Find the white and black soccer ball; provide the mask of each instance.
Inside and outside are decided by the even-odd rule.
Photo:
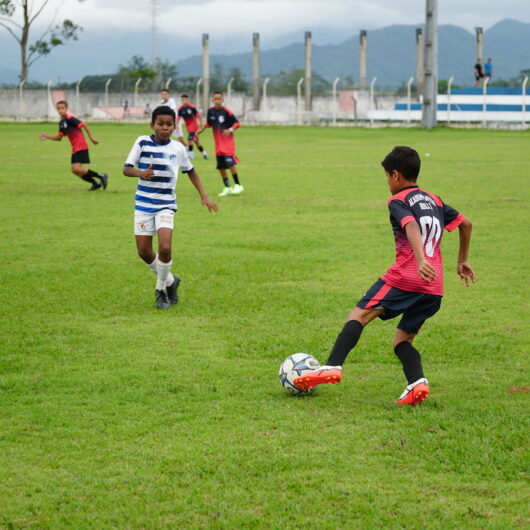
[[[293,381],[307,372],[320,368],[320,364],[315,358],[308,354],[304,353],[295,353],[284,360],[280,366],[279,375],[280,382],[285,391],[294,395],[306,395],[314,392],[315,389],[311,389],[307,390],[296,387]]]

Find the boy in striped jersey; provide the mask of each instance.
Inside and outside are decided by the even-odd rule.
[[[337,339],[326,364],[322,367],[294,380],[295,385],[305,389],[324,383],[339,383],[342,377],[342,366],[347,356],[357,343],[365,326],[377,317],[385,321],[402,314],[393,339],[394,352],[401,362],[408,384],[396,403],[402,405],[417,405],[429,395],[428,381],[424,376],[420,354],[413,346],[413,342],[423,323],[439,310],[443,293],[443,270],[440,244],[443,230],[451,231],[459,227],[460,243],[456,271],[463,284],[468,285],[475,282],[475,273],[467,261],[471,232],[471,221],[445,203],[437,196],[419,188],[416,183],[421,163],[418,153],[410,147],[397,146],[382,161],[391,195],[388,205],[396,246],[396,261],[378,281],[364,295],[350,314],[347,321]]]
[[[218,210],[218,206],[209,200],[204,190],[200,179],[188,157],[186,148],[180,143],[170,139],[177,123],[174,110],[167,106],[156,107],[152,114],[151,127],[155,134],[141,136],[136,140],[124,166],[123,175],[139,178],[135,199],[135,238],[139,255],[157,277],[155,292],[156,305],[160,309],[167,309],[178,302],[177,290],[181,279],[171,273],[171,249],[174,214],[177,210],[175,188],[179,169],[187,174],[200,195],[202,204],[212,213]],[[158,239],[158,256],[153,250],[152,239],[156,232]]]

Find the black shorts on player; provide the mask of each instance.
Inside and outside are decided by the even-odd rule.
[[[219,170],[220,169],[227,169],[237,164],[238,163],[237,159],[233,156],[227,155],[218,155],[216,156],[217,162],[217,166],[215,167]]]
[[[87,148],[86,150],[84,150],[78,151],[72,154],[71,158],[71,162],[72,164],[77,163],[86,164],[90,163],[89,154],[89,152]]]
[[[417,334],[424,322],[438,312],[441,306],[442,296],[417,292],[405,291],[391,286],[387,284],[380,278],[367,292],[356,305],[362,309],[383,309],[386,311],[378,317],[383,320],[393,319],[399,315],[403,315],[397,326],[397,328],[409,333]]]
[[[189,132],[188,135],[188,142],[196,142],[198,139],[196,132]]]

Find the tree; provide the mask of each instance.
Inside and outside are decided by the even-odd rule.
[[[0,0],[0,26],[4,27],[17,42],[20,46],[21,60],[20,80],[26,83],[29,69],[39,58],[49,55],[53,48],[64,44],[70,40],[77,40],[82,28],[67,18],[56,25],[56,20],[59,8],[57,8],[51,21],[38,39],[29,45],[31,28],[36,19],[43,14],[50,0],[42,0],[36,3],[29,0]]]

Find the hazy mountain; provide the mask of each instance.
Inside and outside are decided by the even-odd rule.
[[[116,71],[119,64],[125,64],[134,54],[149,57],[149,31],[135,32],[133,40],[128,30],[86,31],[82,32],[80,40],[54,50],[50,56],[39,60],[31,69],[29,78],[45,82],[49,79],[72,81],[89,74],[108,74]],[[368,77],[377,76],[379,86],[395,87],[415,74],[416,43],[415,36],[416,25],[396,25],[368,31]],[[498,23],[485,32],[485,56],[493,57],[494,77],[510,78],[517,75],[521,69],[530,68],[530,24],[507,19]],[[359,61],[359,43],[358,30],[353,36],[324,27],[313,29],[313,70],[329,80],[351,76],[358,81]],[[456,83],[469,84],[473,82],[472,72],[475,61],[475,39],[473,34],[459,26],[443,25],[439,27],[439,76],[442,80],[454,75]],[[262,34],[261,65],[262,76],[292,69],[304,67],[303,30],[272,39]],[[177,63],[180,75],[202,75],[201,36],[191,40],[168,34],[160,37],[161,58]],[[210,38],[210,51],[215,52],[210,59],[210,64],[221,63],[224,68],[239,67],[249,79],[251,75],[251,32],[246,40],[238,37],[223,39]],[[2,63],[0,67],[0,84],[16,83],[19,66],[19,51],[14,40],[0,28],[0,48],[2,52]]]

